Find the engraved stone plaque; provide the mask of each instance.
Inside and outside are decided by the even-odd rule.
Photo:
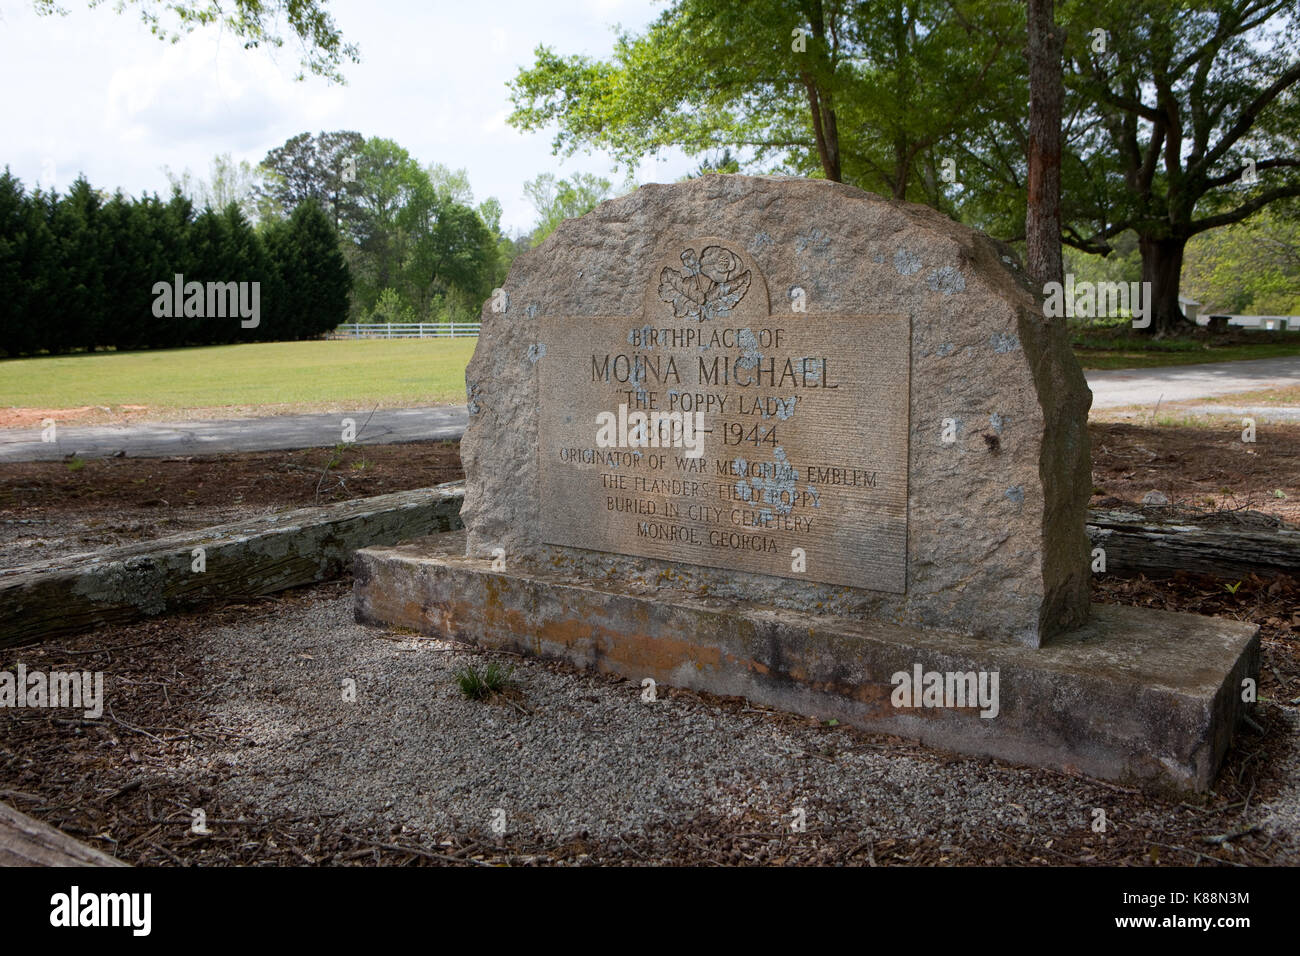
[[[640,317],[540,317],[539,376],[539,456],[542,538],[545,543],[896,593],[906,591],[910,338],[908,316],[820,314],[798,289],[770,309],[765,281],[740,245],[719,237],[685,241],[652,270]]]

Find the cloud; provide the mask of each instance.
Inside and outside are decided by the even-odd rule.
[[[166,47],[162,55],[115,69],[105,85],[105,122],[122,144],[166,153],[189,148],[201,149],[207,154],[228,151],[263,150],[281,118],[287,114],[322,119],[328,112],[329,91],[315,91],[296,83],[266,57],[249,54],[227,39],[215,47],[203,31]]]
[[[0,31],[0,86],[13,94],[0,100],[0,127],[6,134],[0,169],[6,164],[30,187],[52,163],[61,190],[81,171],[96,187],[132,193],[169,190],[162,166],[206,176],[212,157],[220,152],[254,162],[298,132],[348,129],[396,140],[420,161],[467,169],[476,197],[498,196],[506,229],[530,229],[536,214],[522,196],[522,182],[546,171],[563,177],[582,170],[615,179],[602,152],[562,159],[551,154],[552,130],[523,134],[505,122],[511,110],[506,83],[531,62],[535,45],[545,42],[561,52],[606,56],[612,47],[615,19],[634,29],[654,20],[663,4],[657,0],[573,0],[553,6],[518,0],[487,4],[430,4],[425,0],[335,0],[329,8],[346,40],[361,46],[362,63],[344,65],[347,86],[330,85],[316,76],[296,84],[300,46],[291,36],[280,50],[245,50],[236,38],[214,27],[202,28],[170,45],[151,36],[131,4],[119,15],[111,5],[69,5],[68,16],[37,17],[26,2],[5,9]],[[674,178],[690,166],[675,159],[670,163],[642,164],[641,180]]]
[[[480,131],[487,134],[492,134],[512,132],[511,128],[506,121],[511,112],[509,109],[503,109],[485,118],[480,127]]]

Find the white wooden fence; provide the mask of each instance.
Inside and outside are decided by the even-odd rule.
[[[479,322],[454,322],[452,323],[347,323],[339,326],[327,337],[333,339],[374,338],[407,338],[446,337],[451,338],[478,337],[480,326]]]
[[[1238,328],[1271,331],[1300,331],[1300,316],[1290,315],[1269,315],[1204,313],[1197,316],[1196,320],[1198,324],[1203,326],[1208,324],[1211,317],[1222,315],[1226,317],[1228,325]]]

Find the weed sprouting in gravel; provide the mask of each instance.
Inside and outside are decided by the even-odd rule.
[[[515,686],[513,678],[514,667],[504,665],[496,661],[490,661],[481,670],[472,664],[463,665],[455,670],[453,675],[463,695],[469,700],[485,700],[497,694],[501,694]]]

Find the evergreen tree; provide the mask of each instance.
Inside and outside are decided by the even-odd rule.
[[[0,177],[0,292],[0,351],[9,356],[31,350],[36,340],[28,318],[28,305],[31,291],[29,258],[32,245],[32,224],[33,206],[21,183],[7,168]]]
[[[46,349],[58,352],[94,346],[106,332],[103,268],[102,202],[98,194],[84,178],[79,177],[66,196],[53,198],[50,208],[50,229],[53,235],[59,264],[51,280],[52,286],[46,312],[49,322]]]
[[[266,232],[266,242],[269,255],[278,273],[279,287],[273,291],[278,338],[305,338],[319,336],[347,321],[352,280],[347,264],[339,248],[339,241],[330,219],[315,201],[306,201],[299,204],[287,221],[273,224]]]

